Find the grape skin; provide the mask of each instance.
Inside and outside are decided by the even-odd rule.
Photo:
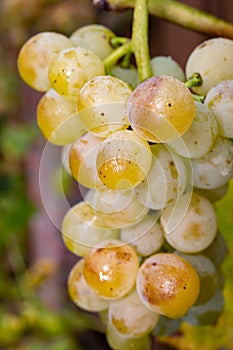
[[[150,63],[153,75],[168,75],[172,76],[177,79],[184,82],[185,80],[185,74],[182,68],[172,57],[168,56],[155,56],[150,59]]]

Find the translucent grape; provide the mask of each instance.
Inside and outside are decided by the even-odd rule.
[[[224,137],[233,138],[233,120],[232,116],[233,106],[233,80],[229,80],[227,81],[223,81],[219,83],[215,86],[210,89],[207,94],[204,102],[206,106],[208,106],[211,111],[218,122],[219,126],[219,134]]]
[[[148,142],[137,135],[134,131],[128,130],[121,130],[114,133],[104,140],[99,149],[96,162],[98,170],[98,174],[101,181],[109,188],[115,190],[124,190],[132,188],[139,184],[145,177],[148,173],[151,165],[152,155]]]
[[[222,264],[228,252],[228,248],[224,238],[220,231],[218,231],[216,236],[212,243],[203,251],[201,252],[210,259],[218,269]]]
[[[129,126],[129,122],[126,113],[125,105],[131,93],[131,90],[127,84],[118,78],[110,76],[99,76],[91,80],[90,80],[84,85],[79,94],[78,101],[79,116],[86,129],[97,136],[106,137],[118,130],[125,129]]]
[[[85,310],[93,312],[101,311],[107,309],[110,303],[106,300],[99,298],[96,294],[87,284],[85,280],[83,275],[83,271],[84,259],[80,259],[73,267],[70,272],[68,278],[68,289],[69,295],[72,301],[79,307]]]
[[[96,24],[91,24],[80,27],[71,34],[70,39],[76,46],[80,46],[84,48],[92,51],[96,54],[102,59],[106,58],[110,54],[112,53],[114,49],[111,44],[111,38],[116,37],[115,33],[104,25]]]
[[[119,63],[112,68],[112,70],[111,74],[116,77],[122,80],[128,84],[134,90],[139,83],[139,78],[137,70],[135,66],[131,65],[128,68],[120,66]]]
[[[164,209],[160,218],[161,225],[165,233],[165,238],[170,245],[179,251],[187,253],[196,253],[201,251],[208,247],[213,241],[217,233],[217,223],[216,214],[213,205],[206,198],[196,194],[197,193],[192,193],[191,202],[189,193],[185,193],[177,202],[175,206],[170,206]]]
[[[154,76],[138,85],[131,95],[127,106],[129,120],[133,129],[141,136],[147,140],[153,142],[167,142],[180,137],[188,130],[192,123],[195,111],[193,98],[191,93],[184,83],[170,76]]]
[[[206,95],[210,89],[221,81],[233,79],[232,60],[233,62],[233,40],[225,38],[217,37],[206,40],[198,45],[194,49],[190,54],[186,63],[185,72],[186,70],[186,77],[189,78],[193,73],[197,72],[201,75],[203,82],[201,86],[193,87],[192,90],[197,93],[201,95]]]
[[[74,178],[82,185],[88,188],[97,188],[104,187],[103,183],[99,180],[96,164],[96,159],[99,147],[99,146],[104,140],[98,137],[97,137],[92,134],[87,132],[76,140],[73,144],[70,151],[69,156],[69,164],[71,172]]]
[[[121,191],[115,191],[106,189],[108,190],[90,190],[86,193],[85,198],[86,203],[92,208],[93,212],[96,212],[96,215],[100,216],[105,226],[100,227],[120,228],[129,226],[134,224],[142,220],[148,213],[149,209],[142,204],[137,198],[135,194],[131,190]]]
[[[94,52],[88,50],[81,47],[71,47],[73,48],[64,49],[59,52],[52,60],[49,65],[48,73],[51,86],[60,94],[76,100],[80,90],[87,81],[99,75],[104,75],[105,73],[103,62],[101,60]]]
[[[159,210],[174,203],[184,192],[187,182],[187,173],[185,164],[180,156],[173,152],[163,145],[158,144],[150,146],[153,157],[152,160],[152,164],[149,172],[145,179],[135,189],[138,199],[145,205],[149,207],[150,209]]]
[[[218,288],[218,273],[213,263],[208,257],[203,254],[186,254],[178,252],[173,252],[176,254],[182,257],[190,263],[195,269],[198,274],[200,282],[200,290],[198,298],[195,304],[195,306],[202,304],[206,302],[214,295]]]
[[[41,32],[29,38],[24,44],[21,48],[17,60],[18,70],[21,77],[26,83],[34,89],[40,91],[47,91],[51,86],[48,76],[48,67],[50,63],[53,58],[60,50],[74,46],[71,40],[64,35],[59,33],[53,32]]]
[[[135,289],[125,296],[119,299],[110,302],[109,307],[109,311],[108,315],[109,317],[109,321],[118,332],[123,335],[132,338],[138,338],[150,333],[155,326],[159,319],[159,315],[155,312],[148,309],[139,297]]]
[[[195,158],[199,158],[204,156],[210,149],[214,143],[218,133],[218,125],[216,120],[208,107],[202,103],[195,101],[195,114],[194,119],[190,127],[182,137],[182,139],[178,139],[170,142],[169,146],[173,149],[179,154],[185,157]]]
[[[182,318],[174,319],[161,315],[155,328],[153,331],[153,335],[165,336],[169,336],[173,334],[177,331],[179,330],[182,320]]]
[[[105,240],[97,247],[91,249],[84,259],[83,273],[87,283],[100,297],[108,299],[116,299],[124,296],[134,287],[139,265],[138,257],[134,249],[130,246],[119,240]]]
[[[205,189],[212,189],[217,188],[225,184],[232,178],[233,174],[233,143],[229,140],[225,138],[219,136],[209,151],[204,157],[197,159],[192,159],[193,175],[193,183],[194,187]]]
[[[67,248],[73,253],[79,256],[84,256],[88,253],[89,249],[102,241],[110,238],[115,239],[119,238],[119,230],[115,229],[96,227],[98,226],[91,226],[90,224],[82,222],[80,219],[80,203],[73,206],[65,215],[62,221],[62,225],[61,229],[62,235],[63,240]]]
[[[42,133],[47,140],[51,143],[57,145],[65,145],[69,144],[73,142],[80,136],[86,132],[85,128],[81,122],[77,113],[77,107],[75,103],[68,100],[62,96],[58,94],[55,90],[49,89],[42,97],[39,102],[37,106],[37,123]]]
[[[136,284],[139,297],[148,308],[158,313],[174,319],[177,318],[182,317],[197,300],[199,293],[199,278],[195,270],[190,263],[181,257],[171,253],[158,253],[153,255],[152,255],[143,262],[138,272],[137,277]]]
[[[156,56],[150,59],[150,63],[153,75],[161,76],[162,75],[169,75],[181,81],[185,81],[185,74],[182,68],[172,57],[168,56]]]
[[[161,228],[159,223],[157,221],[159,216],[158,212],[153,214],[148,214],[141,220],[137,223],[128,227],[124,227],[121,229],[120,236],[121,240],[126,242],[132,245],[136,251],[138,255],[143,256],[148,256],[156,252],[161,248],[164,241],[163,232]]]

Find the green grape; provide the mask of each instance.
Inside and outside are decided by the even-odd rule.
[[[217,269],[218,268],[219,269],[223,262],[228,252],[228,250],[227,245],[223,236],[219,230],[213,241],[202,253],[203,254],[209,258],[213,262]]]
[[[229,182],[226,183],[222,185],[222,186],[211,189],[194,188],[194,191],[198,194],[207,198],[207,199],[213,203],[216,202],[226,195],[227,192],[229,187]]]
[[[168,56],[156,56],[150,59],[150,63],[153,75],[159,76],[163,75],[167,75],[172,76],[177,79],[184,82],[185,80],[185,74],[182,68],[172,57]]]
[[[99,146],[103,141],[103,139],[99,138],[88,132],[87,132],[76,140],[71,147],[69,154],[69,165],[72,175],[79,183],[87,188],[103,188],[104,186],[100,180],[98,174],[96,164],[96,159],[99,147]]]
[[[218,125],[216,120],[208,107],[202,103],[195,101],[195,114],[194,119],[190,127],[182,137],[182,139],[175,140],[168,143],[170,147],[182,156],[190,158],[200,158],[204,156],[210,149],[214,143],[218,133]]]
[[[185,69],[186,73],[186,77],[189,78],[193,73],[197,72],[201,75],[203,82],[201,86],[196,86],[192,88],[193,91],[201,95],[206,95],[211,88],[220,82],[224,80],[228,80],[233,79],[232,60],[233,62],[233,40],[225,38],[217,37],[206,40],[198,45],[194,49],[190,54],[187,60]]]
[[[213,205],[206,198],[195,193],[185,193],[177,202],[174,206],[170,206],[164,209],[160,218],[161,226],[165,233],[165,238],[170,245],[177,250],[186,253],[197,253],[207,248],[213,241],[217,233],[217,223],[216,214]]]
[[[142,137],[149,141],[159,143],[171,141],[180,137],[188,130],[191,125],[194,118],[194,111],[195,111],[193,98],[191,93],[184,83],[173,77],[164,75],[165,76],[154,76],[139,84],[130,97],[127,108],[129,120],[133,129]]]
[[[69,144],[73,142],[80,136],[86,132],[85,128],[81,122],[77,113],[77,107],[75,103],[66,99],[62,96],[58,94],[55,90],[49,89],[42,97],[39,101],[37,108],[37,123],[41,131],[44,136],[50,143],[61,146]]]
[[[93,312],[97,312],[108,309],[109,305],[108,301],[100,298],[87,284],[85,280],[83,275],[83,271],[84,259],[80,259],[72,268],[69,274],[68,279],[68,289],[69,295],[72,301],[79,307],[84,310]]]
[[[51,61],[56,54],[65,48],[69,48],[74,46],[71,40],[64,35],[54,32],[41,32],[29,38],[24,44],[21,48],[17,60],[17,64],[19,73],[22,79],[31,87],[36,90],[41,91],[46,91],[50,89],[51,85],[49,81],[48,74],[48,67]]]
[[[177,331],[179,330],[182,320],[182,318],[174,319],[161,315],[156,326],[153,331],[153,335],[157,336],[168,336],[172,335]]]
[[[182,257],[190,263],[195,269],[198,274],[200,282],[200,292],[197,300],[195,304],[195,306],[202,304],[208,301],[215,293],[217,291],[219,279],[218,278],[218,273],[215,266],[211,260],[206,256],[203,254],[186,254],[175,251],[174,253]]]
[[[84,259],[83,273],[86,281],[90,288],[92,288],[100,297],[111,300],[120,298],[130,292],[134,286],[139,266],[139,263],[137,255],[134,249],[129,245],[122,241],[109,239],[100,243],[100,244],[90,250]]]
[[[205,189],[212,189],[217,188],[225,184],[232,178],[233,174],[233,143],[229,140],[220,136],[218,136],[215,142],[207,154],[201,158],[195,159],[192,160],[193,174],[193,183],[194,187]]]
[[[67,248],[73,253],[77,255],[82,257],[86,255],[92,247],[104,240],[112,238],[113,239],[119,238],[119,230],[115,229],[96,227],[97,226],[92,226],[87,223],[82,222],[80,219],[80,202],[68,210],[64,217],[62,221],[62,225],[61,229],[62,235],[63,240]]]
[[[123,190],[130,189],[136,186],[145,178],[149,171],[152,160],[152,154],[148,142],[137,135],[134,131],[128,130],[120,130],[107,137],[100,146],[98,151],[96,164],[97,164],[99,178],[109,189],[116,190]]]
[[[131,90],[127,84],[118,78],[110,76],[100,76],[88,81],[82,88],[79,94],[78,101],[78,110],[80,119],[87,130],[99,137],[106,137],[110,135],[115,131],[128,128],[129,124],[125,108],[126,102],[131,94]]]
[[[160,213],[156,213],[152,214],[148,214],[141,220],[137,223],[133,225],[126,227],[121,228],[120,236],[121,240],[126,242],[132,245],[136,251],[138,255],[143,256],[148,256],[160,250],[163,244],[164,240],[163,232],[160,225],[157,221]]]
[[[87,81],[97,76],[105,74],[104,65],[100,58],[93,52],[89,50],[85,49],[81,47],[73,47],[61,50],[52,60],[49,65],[48,72],[50,83],[53,89],[57,91],[60,94],[68,97],[77,101],[77,97],[80,90]]]
[[[118,64],[112,68],[112,70],[111,74],[116,77],[122,80],[128,84],[132,89],[135,89],[139,83],[140,82],[139,79],[138,72],[135,66],[131,65],[128,67],[124,67]]]
[[[219,127],[219,135],[226,137],[233,138],[233,120],[232,116],[233,104],[233,80],[229,80],[227,81],[223,81],[219,83],[215,86],[210,89],[207,94],[204,102],[206,106],[208,106],[211,111],[216,119],[218,123]]]
[[[142,204],[137,198],[133,191],[129,190],[121,191],[115,191],[107,189],[105,190],[90,190],[86,193],[85,197],[85,201],[87,205],[91,207],[93,212],[95,212],[97,216],[101,217],[102,220],[105,226],[102,227],[119,228],[126,227],[134,224],[141,221],[148,213],[149,209]]]
[[[121,334],[110,324],[108,324],[106,335],[109,346],[114,350],[150,350],[151,348],[151,339],[148,334],[139,338],[133,338],[127,337]]]
[[[222,292],[219,288],[214,295],[207,302],[200,305],[191,307],[190,309],[184,317],[183,319],[187,322],[193,325],[212,325],[216,323],[219,317],[222,313],[224,308],[224,297]]]
[[[110,302],[109,307],[109,311],[108,315],[109,323],[122,335],[126,336],[130,338],[138,338],[150,333],[157,323],[159,319],[159,315],[155,312],[148,309],[139,297],[136,290],[134,288],[130,293],[123,297],[116,300]]]
[[[69,155],[72,145],[73,144],[68,144],[64,146],[61,149],[61,160],[62,168],[65,169],[66,172],[70,175],[72,175],[69,163]]]
[[[89,24],[75,30],[71,35],[70,39],[76,46],[80,46],[84,48],[92,51],[96,54],[102,59],[106,58],[107,56],[111,54],[114,50],[111,44],[111,39],[115,37],[115,33],[104,25],[96,24]]]
[[[172,204],[184,193],[187,183],[187,176],[186,165],[181,157],[167,147],[161,144],[150,145],[153,158],[152,159],[152,164],[148,174],[144,180],[135,188],[135,192],[138,198],[142,203],[150,208],[150,209],[159,210]]]
[[[196,301],[198,297],[200,288],[200,284],[198,275],[196,271],[190,263],[178,255],[171,253],[158,253],[153,255],[152,255],[144,261],[140,267],[137,275],[136,284],[138,294],[143,303],[150,309],[160,314],[174,319],[182,317]]]

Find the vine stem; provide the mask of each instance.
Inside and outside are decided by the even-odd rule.
[[[233,39],[233,24],[232,24],[206,12],[192,7],[183,3],[173,0],[148,0],[148,10],[150,14],[189,29],[206,34],[210,36],[220,36],[228,38]],[[93,4],[98,7],[104,8],[108,10],[124,10],[132,8],[135,6],[137,0],[93,0]]]
[[[135,5],[133,18],[132,39],[131,47],[135,57],[140,81],[143,81],[148,78],[152,76],[152,72],[150,64],[150,57],[148,41],[148,0],[136,0]]]

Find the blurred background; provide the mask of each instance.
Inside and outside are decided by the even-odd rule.
[[[90,0],[0,0],[0,258],[0,349],[21,350],[42,350],[45,346],[49,350],[60,350],[109,349],[102,331],[102,327],[96,316],[84,312],[73,305],[67,293],[66,282],[69,271],[77,259],[64,247],[59,230],[54,222],[59,223],[65,211],[59,182],[60,174],[59,162],[60,150],[53,146],[46,158],[48,169],[50,189],[50,200],[45,210],[40,194],[39,181],[40,160],[46,143],[36,125],[36,107],[41,95],[28,87],[21,81],[16,68],[17,55],[22,44],[31,36],[40,31],[56,31],[69,35],[80,26],[91,23],[99,23],[107,26],[119,35],[129,36],[131,32],[132,10],[119,13],[112,13],[95,8]],[[154,339],[153,349],[216,350],[233,349],[233,237],[233,186],[231,182],[227,194],[219,201],[215,203],[220,229],[228,245],[228,253],[222,267],[225,278],[224,294],[225,298],[225,309],[218,322],[213,326],[205,326],[187,327],[173,337]],[[196,45],[208,37],[174,25],[154,17],[150,17],[150,41],[151,55],[171,55],[183,68],[189,54]],[[181,1],[233,23],[233,2],[229,0],[214,0],[210,1],[200,0]],[[80,194],[70,179],[63,177],[63,184],[68,200],[78,202]],[[53,222],[49,218],[46,210],[52,212]]]

